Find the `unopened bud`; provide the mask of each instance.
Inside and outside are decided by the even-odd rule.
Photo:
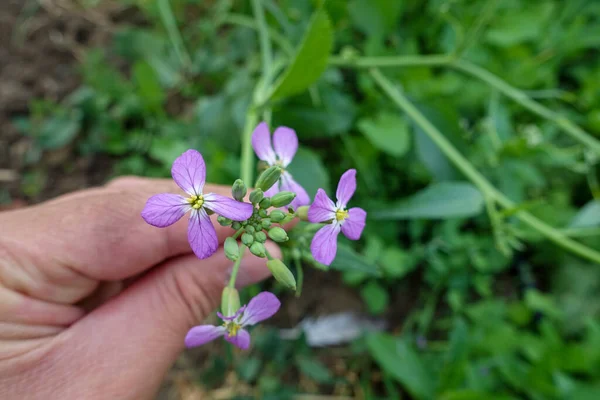
[[[227,317],[233,316],[240,308],[240,299],[238,291],[234,288],[228,287],[224,287],[222,294],[221,311],[224,316]]]
[[[268,198],[263,198],[260,202],[259,204],[260,208],[264,210],[268,209],[271,205],[271,200]]]
[[[232,196],[235,200],[239,201],[243,201],[243,200],[247,193],[247,188],[243,181],[241,179],[237,179],[234,183],[232,187]]]
[[[257,189],[250,193],[250,194],[249,198],[252,204],[257,204],[262,200],[264,196],[264,192],[260,189]]]
[[[246,232],[250,234],[253,234],[256,230],[254,226],[252,225],[247,225],[245,228]]]
[[[249,246],[254,242],[254,237],[253,235],[248,233],[244,233],[241,237],[241,240],[244,245]]]
[[[228,226],[232,224],[232,220],[231,220],[227,218],[222,216],[218,216],[217,219],[218,223],[222,226]]]
[[[234,221],[231,226],[233,229],[237,230],[241,228],[241,223],[237,221]]]
[[[267,236],[264,231],[259,231],[254,234],[254,237],[257,242],[263,243],[267,240]]]
[[[274,278],[289,289],[296,290],[296,281],[293,274],[281,260],[277,259],[273,259],[268,261],[267,261],[266,265],[271,272]]]
[[[269,230],[268,234],[270,238],[276,242],[284,242],[288,240],[289,239],[286,232],[283,228],[279,227],[274,227]]]
[[[230,260],[236,262],[239,258],[239,247],[236,240],[231,237],[227,237],[224,243],[224,249],[226,257]]]
[[[268,168],[268,169],[261,173],[256,182],[255,187],[264,191],[266,191],[272,187],[280,178],[282,173],[282,168],[279,166],[272,166]]]
[[[299,206],[296,211],[296,215],[303,221],[308,221],[308,214],[309,206]]]
[[[266,258],[266,250],[265,246],[261,243],[257,242],[254,242],[250,247],[250,252],[256,256],[264,258],[265,256]]]
[[[278,193],[271,197],[271,206],[274,207],[281,207],[285,206],[289,204],[295,199],[296,195],[296,193],[287,191],[283,191]]]
[[[286,214],[280,210],[276,209],[271,212],[269,216],[272,221],[276,223],[281,221],[285,218]]]
[[[271,226],[271,220],[268,218],[264,218],[261,222],[262,228],[267,229]]]
[[[258,215],[262,218],[268,217],[267,216],[268,214],[266,210],[264,209],[262,209],[258,211]]]

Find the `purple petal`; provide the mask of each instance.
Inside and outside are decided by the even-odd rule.
[[[251,217],[253,213],[253,205],[249,203],[240,202],[230,198],[213,193],[210,193],[203,196],[204,198],[204,207],[218,214],[235,221],[243,221]]]
[[[346,206],[353,195],[356,189],[356,169],[350,169],[343,174],[340,179],[337,189],[336,193],[337,203],[341,208],[346,208]]]
[[[271,197],[277,193],[281,192],[280,187],[279,189],[281,178],[280,181],[277,182],[270,188],[265,192],[264,193],[264,197]]]
[[[297,136],[294,130],[290,128],[286,127],[278,127],[275,131],[273,137],[273,144],[275,152],[281,161],[284,167],[288,166],[292,160],[298,148],[298,141]]]
[[[180,188],[190,195],[197,195],[201,194],[205,183],[206,171],[205,163],[201,154],[197,150],[190,149],[185,152],[174,161],[171,172],[173,178]]]
[[[335,219],[335,215],[336,209],[335,205],[332,200],[328,197],[323,189],[319,188],[313,202],[309,208],[308,213],[308,218],[310,222],[315,223],[319,223]]]
[[[224,316],[221,312],[217,312],[217,316],[221,319],[225,321],[232,321],[238,317],[239,317],[239,315],[243,313],[246,307],[247,306],[242,306],[234,315],[230,316]]]
[[[279,310],[281,303],[275,295],[269,292],[261,292],[250,300],[248,304],[241,320],[241,324],[244,326],[252,325],[269,318],[275,314]]]
[[[271,144],[271,139],[269,129],[265,122],[261,122],[255,129],[252,136],[252,145],[256,154],[260,160],[264,160],[271,165],[276,162],[276,157]]]
[[[341,230],[346,237],[352,240],[358,240],[361,235],[366,223],[366,211],[361,208],[356,207],[348,210],[348,216],[343,222],[341,226]]]
[[[218,247],[218,241],[215,229],[212,224],[210,218],[204,209],[192,210],[190,217],[188,228],[188,240],[194,253],[195,253],[198,258],[203,259],[207,258],[214,254]]]
[[[225,339],[239,348],[243,350],[247,350],[249,348],[250,344],[250,335],[246,330],[242,329],[241,329],[237,332],[237,336],[231,336],[225,335]]]
[[[144,208],[141,214],[142,218],[149,224],[158,227],[165,227],[171,225],[179,220],[191,208],[189,204],[183,196],[174,194],[164,193],[162,194],[154,195],[148,199]]]
[[[296,193],[296,198],[292,201],[291,206],[295,209],[300,206],[307,205],[310,203],[310,197],[302,186],[296,182],[288,172],[284,172],[281,179],[281,191],[288,191]]]
[[[209,342],[219,337],[224,335],[226,331],[224,327],[221,326],[203,325],[193,327],[189,330],[185,338],[185,345],[189,348],[199,346]]]
[[[318,231],[317,232],[314,237],[311,244],[311,251],[315,260],[325,265],[330,265],[335,258],[337,250],[337,237],[340,231],[340,224],[334,223],[325,226]]]

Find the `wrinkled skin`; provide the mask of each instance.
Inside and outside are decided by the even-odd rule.
[[[105,187],[76,192],[36,206],[0,214],[0,399],[136,399],[153,398],[164,376],[184,346],[184,338],[188,330],[199,323],[218,305],[221,291],[228,279],[232,266],[221,248],[209,259],[199,260],[191,252],[186,235],[187,217],[168,228],[160,229],[147,225],[139,215],[149,195],[164,192],[178,193],[178,189],[172,181],[135,178],[119,178]],[[239,287],[254,283],[270,275],[263,260],[248,254],[244,257],[238,278]],[[230,188],[207,185],[207,190],[228,196]],[[215,224],[220,243],[232,230]],[[279,256],[279,249],[270,242],[268,251]]]

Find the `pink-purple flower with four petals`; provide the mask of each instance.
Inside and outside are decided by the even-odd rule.
[[[265,192],[265,197],[270,197],[281,191],[288,191],[296,193],[296,197],[290,205],[295,209],[300,206],[310,204],[310,198],[304,188],[293,179],[291,174],[285,170],[292,160],[295,155],[298,148],[298,141],[296,133],[293,129],[286,127],[278,127],[273,134],[273,145],[271,142],[271,137],[269,129],[265,122],[261,122],[255,129],[252,136],[252,145],[256,154],[260,160],[264,161],[270,166],[277,165],[281,166],[284,170],[278,182]]]
[[[187,193],[189,197],[176,194],[166,193],[155,195],[149,198],[141,214],[143,218],[148,224],[158,227],[166,227],[173,224],[183,217],[186,213],[191,211],[188,227],[188,240],[194,253],[201,259],[209,257],[216,251],[219,245],[215,229],[206,210],[209,210],[237,222],[250,218],[253,212],[253,205],[239,201],[213,193],[203,193],[206,175],[206,167],[202,156],[198,151],[191,149],[185,152],[174,161],[171,171],[172,176],[177,185]]]
[[[185,340],[185,344],[188,348],[202,345],[214,340],[222,336],[229,342],[244,350],[248,349],[250,345],[250,334],[244,327],[254,325],[273,316],[279,309],[281,304],[275,295],[269,292],[261,292],[257,296],[253,297],[247,305],[242,307],[232,316],[224,316],[220,313],[216,313],[224,322],[222,326],[202,325],[194,327],[187,333]]]
[[[329,266],[335,258],[337,250],[337,237],[341,231],[346,237],[352,240],[359,240],[366,223],[366,211],[361,208],[356,207],[348,210],[346,208],[356,189],[356,170],[350,169],[341,176],[336,193],[337,202],[335,203],[329,198],[323,189],[318,189],[316,196],[308,211],[308,218],[310,222],[315,223],[329,222],[315,234],[311,244],[311,251],[316,261]]]

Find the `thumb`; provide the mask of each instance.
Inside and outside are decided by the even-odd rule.
[[[77,391],[79,398],[89,398],[94,393],[102,393],[103,398],[124,398],[128,399],[153,398],[165,375],[184,347],[184,337],[191,327],[200,323],[219,303],[222,291],[229,278],[232,265],[221,250],[208,260],[200,260],[190,255],[182,256],[169,261],[149,273],[119,295],[78,322],[65,332],[64,351],[60,358],[70,360],[68,368],[79,372],[78,382],[69,382],[69,394],[74,390],[73,385],[81,385]],[[260,281],[269,275],[264,260],[247,253],[242,260],[237,282],[242,286]],[[268,250],[275,256],[281,253],[274,243],[267,243]]]

